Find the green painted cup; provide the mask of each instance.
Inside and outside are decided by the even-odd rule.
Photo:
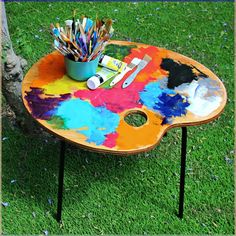
[[[97,58],[93,60],[88,62],[76,62],[66,57],[64,57],[64,59],[67,75],[73,79],[79,81],[85,81],[92,76],[96,74],[96,72],[98,65],[99,61],[99,57],[95,57]]]

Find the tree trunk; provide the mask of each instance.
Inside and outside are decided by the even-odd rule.
[[[23,71],[27,64],[26,60],[16,55],[13,49],[9,33],[4,2],[2,2],[2,28],[1,32],[2,36],[2,57],[3,57],[1,65],[2,77],[2,91],[7,103],[15,114],[15,118],[16,124],[22,128],[27,131],[35,131],[36,124],[33,120],[29,115],[24,107],[21,96],[21,83],[23,79]]]

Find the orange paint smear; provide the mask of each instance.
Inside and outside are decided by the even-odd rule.
[[[152,46],[148,46],[150,47],[145,47],[135,48],[131,49],[131,53],[123,59],[126,63],[130,63],[134,57],[136,57],[142,59],[145,55],[146,54],[152,58],[152,59],[148,64],[137,76],[135,80],[138,81],[142,82],[146,81],[152,77],[154,81],[155,80],[160,77],[165,76],[167,76],[167,72],[161,69],[160,66],[162,59],[163,58],[167,57],[167,50],[163,49],[157,49],[159,48]]]
[[[55,81],[60,78],[66,73],[64,63],[64,57],[58,53],[56,52],[51,54],[50,54],[41,59],[38,64],[38,71],[39,77],[33,81],[31,86],[33,87],[37,87],[41,88],[43,86]]]
[[[148,118],[147,123],[142,126],[138,127],[134,127],[129,125],[125,122],[123,118],[122,117],[119,125],[116,131],[118,135],[116,142],[118,151],[119,150],[130,150],[142,148],[154,145],[156,143],[157,139],[157,135],[160,131],[161,128],[162,118],[153,112],[143,108],[142,111],[145,112]]]

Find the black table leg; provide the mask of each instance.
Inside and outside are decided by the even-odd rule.
[[[178,217],[182,219],[183,218],[184,200],[184,191],[185,177],[186,157],[187,136],[187,129],[186,127],[182,127],[182,135],[181,154],[181,166],[180,181],[180,185],[179,204],[179,210]],[[61,222],[62,207],[63,191],[64,168],[65,154],[65,141],[61,141],[60,154],[59,172],[58,185],[58,198],[57,211],[57,215],[56,217],[58,222]]]
[[[58,222],[61,222],[62,207],[63,191],[63,185],[64,173],[64,169],[65,151],[65,141],[61,141],[60,144],[60,157],[59,168],[58,185],[58,198],[57,209],[57,213],[56,218]]]
[[[185,176],[186,158],[187,140],[187,129],[186,127],[182,127],[182,136],[181,153],[181,166],[180,181],[180,185],[179,202],[179,210],[178,217],[182,219],[183,218],[184,202],[184,194]]]

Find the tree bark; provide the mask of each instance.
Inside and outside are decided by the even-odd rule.
[[[27,64],[26,60],[21,57],[16,55],[13,49],[9,33],[6,15],[5,6],[4,2],[2,2],[2,28],[1,32],[2,44],[2,60],[1,64],[2,80],[2,93],[5,98],[7,103],[15,114],[15,118],[16,124],[25,130],[30,132],[35,131],[36,124],[26,111],[23,104],[21,96],[21,83],[23,79],[23,70],[26,68]]]

